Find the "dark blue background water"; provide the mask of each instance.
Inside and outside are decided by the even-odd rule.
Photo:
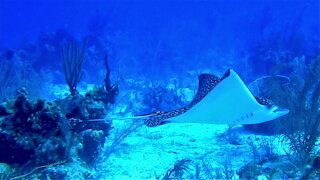
[[[17,52],[23,50],[24,55],[21,59],[30,62],[37,71],[48,69],[53,72],[61,71],[59,52],[62,43],[72,39],[80,41],[89,36],[89,51],[85,61],[86,81],[95,82],[97,76],[102,76],[100,71],[103,67],[103,60],[104,54],[109,54],[112,68],[117,70],[125,78],[130,77],[145,76],[164,79],[173,76],[185,76],[188,72],[206,70],[222,72],[228,68],[234,68],[246,79],[250,80],[256,76],[270,74],[288,74],[292,72],[292,67],[283,67],[283,64],[290,64],[295,57],[311,57],[319,53],[319,0],[262,0],[256,1],[250,0],[212,1],[196,0],[155,0],[149,1],[135,0],[51,0],[47,1],[37,0],[0,0],[0,46],[3,51],[9,49]],[[64,79],[54,76],[59,82]]]

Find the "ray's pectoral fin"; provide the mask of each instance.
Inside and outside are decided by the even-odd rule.
[[[200,74],[198,80],[199,78],[198,84],[199,82],[198,89],[198,90],[194,98],[190,104],[188,105],[191,106],[191,107],[195,105],[203,99],[221,80],[220,78],[214,75],[210,74]]]

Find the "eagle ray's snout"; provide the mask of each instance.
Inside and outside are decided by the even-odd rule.
[[[277,114],[279,117],[282,116],[283,116],[289,113],[290,111],[289,110],[285,108],[281,108],[276,106],[273,110],[273,112]]]

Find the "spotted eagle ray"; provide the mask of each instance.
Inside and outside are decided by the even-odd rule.
[[[272,103],[270,100],[263,98],[255,97],[250,91],[234,70],[230,69],[220,78],[211,74],[201,74],[199,77],[199,85],[198,90],[194,98],[190,104],[184,107],[174,110],[166,112],[157,112],[150,114],[125,118],[114,118],[117,119],[142,119],[147,126],[153,127],[169,123],[198,123],[221,124],[227,124],[231,126],[247,124],[257,124],[273,120],[289,113],[288,109],[281,108]]]

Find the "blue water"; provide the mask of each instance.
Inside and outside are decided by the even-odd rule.
[[[25,178],[37,178],[45,179],[47,174],[53,179],[195,179],[245,179],[274,177],[275,179],[319,177],[320,165],[319,149],[316,144],[319,136],[319,94],[318,85],[320,46],[320,1],[313,0],[149,0],[0,0],[0,108],[1,153],[0,162],[0,179],[13,178],[23,174]],[[279,106],[290,110],[290,114],[273,122],[283,124],[266,124],[244,128],[239,124],[228,124],[236,127],[224,133],[229,128],[212,125],[173,125],[167,124],[149,129],[135,130],[114,146],[112,144],[122,130],[128,128],[132,120],[117,120],[100,125],[109,117],[122,117],[174,110],[190,103],[198,88],[198,76],[203,73],[209,73],[221,77],[229,69],[234,69],[254,95],[269,99]],[[71,92],[63,65],[64,60],[63,55],[72,44],[80,50],[85,45],[83,63],[79,67],[82,74],[76,82],[76,94]],[[155,153],[150,155],[150,148],[159,149],[157,145],[145,148],[146,144],[157,141],[165,147],[174,135],[173,142],[178,143],[180,136],[186,136],[181,146],[185,147],[188,137],[192,136],[189,142],[199,142],[194,148],[200,149],[197,156],[186,156],[194,153],[192,147],[180,152],[173,146],[168,154]],[[211,132],[218,130],[213,139],[218,138],[216,134],[228,135],[221,141],[209,140],[199,134],[206,128]],[[307,134],[313,140],[310,144],[306,143],[300,149],[293,145],[299,141],[297,133]],[[262,153],[261,142],[263,138],[270,138],[274,146],[263,144],[273,151],[272,158]],[[137,170],[133,159],[141,160],[134,152],[139,145],[141,151],[149,155]],[[237,161],[232,161],[230,171],[217,170],[226,166],[237,152],[244,159],[242,164]],[[207,151],[202,149],[207,146],[222,147],[220,157],[216,154],[206,155]],[[274,149],[281,149],[278,136],[283,137],[288,144],[290,150],[282,153]],[[259,160],[249,157],[244,150],[260,152]],[[160,169],[151,172],[153,161],[158,158]],[[225,144],[239,148],[241,152],[229,151]],[[185,163],[179,171],[172,165]],[[75,118],[76,130],[68,125]],[[172,132],[180,132],[188,128],[187,134],[172,134]],[[225,166],[215,162],[219,157]],[[124,160],[122,165],[110,163]],[[265,163],[269,163],[270,172],[266,170]],[[108,69],[105,63],[105,56],[108,56]],[[79,175],[68,174],[75,171],[79,171]],[[40,167],[53,163],[52,167]],[[101,119],[96,124],[92,119]],[[151,139],[144,144],[142,139]],[[51,138],[55,138],[51,142],[44,141]],[[18,151],[26,154],[17,156]],[[85,121],[85,126],[77,121]],[[294,158],[290,158],[288,154],[294,154]],[[109,68],[111,74],[106,76]],[[43,107],[38,99],[44,102]],[[140,140],[142,144],[134,144]],[[8,170],[14,168],[18,171]]]

